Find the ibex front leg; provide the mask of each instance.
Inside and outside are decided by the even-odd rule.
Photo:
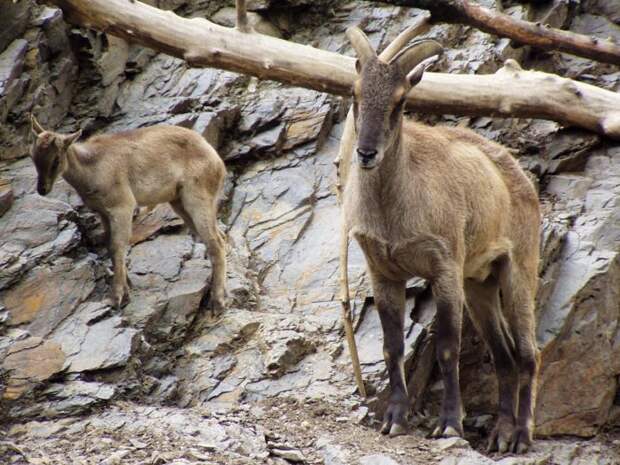
[[[463,282],[456,266],[448,268],[443,266],[441,273],[432,283],[433,294],[437,305],[436,336],[436,354],[443,380],[444,390],[441,413],[438,425],[431,436],[440,437],[463,436],[462,418],[463,412],[459,381],[459,359],[461,340],[462,317],[464,300],[463,295]]]
[[[128,297],[129,293],[127,272],[125,263],[127,250],[131,234],[132,227],[133,205],[126,207],[119,207],[108,211],[108,216],[110,227],[110,250],[112,258],[114,273],[112,289],[112,300],[118,310]]]
[[[406,281],[390,281],[371,272],[372,284],[376,303],[382,325],[384,341],[383,346],[384,359],[388,370],[391,391],[381,430],[383,434],[394,436],[407,433],[407,415],[410,408],[410,404],[406,388],[406,383],[404,371],[404,327],[405,289]]]

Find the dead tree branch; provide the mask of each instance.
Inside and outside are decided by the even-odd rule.
[[[538,23],[534,23],[514,18],[510,16],[484,7],[468,0],[381,0],[382,2],[395,5],[415,7],[430,10],[432,23],[442,22],[467,25],[475,27],[485,32],[512,39],[519,43],[545,50],[556,50],[602,62],[620,65],[620,46],[609,40],[601,40],[594,37],[556,29]]]
[[[69,22],[98,30],[185,60],[193,67],[214,67],[339,95],[350,95],[355,75],[353,58],[256,33],[243,33],[236,29],[220,26],[201,18],[182,18],[169,11],[163,11],[139,2],[131,3],[126,0],[47,0],[61,8]],[[577,126],[620,140],[620,95],[597,87],[546,73],[522,70],[513,61],[493,75],[453,75],[438,73],[425,73],[424,79],[406,99],[410,109],[427,113],[552,119],[566,125]]]

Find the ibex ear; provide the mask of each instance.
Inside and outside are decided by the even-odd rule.
[[[38,136],[41,133],[45,131],[36,119],[34,115],[35,114],[31,114],[31,128],[33,133]]]
[[[443,47],[437,42],[433,40],[424,40],[415,42],[397,54],[391,61],[391,63],[397,63],[400,68],[407,78],[411,86],[417,84],[420,80],[426,68],[430,67],[438,58],[443,51]]]
[[[375,51],[366,36],[358,27],[354,26],[347,29],[346,35],[355,50],[358,57],[356,64],[356,69],[359,74],[364,64],[371,58],[377,56]]]
[[[409,83],[412,87],[416,85],[421,79],[425,71],[434,64],[436,63],[439,58],[440,57],[436,55],[431,57],[424,60],[420,63],[407,75],[407,79]]]
[[[65,148],[67,148],[73,143],[81,136],[82,132],[82,130],[81,129],[76,132],[63,136],[63,144]]]

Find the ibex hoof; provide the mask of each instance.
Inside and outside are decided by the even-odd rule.
[[[459,420],[446,418],[441,418],[438,425],[431,434],[432,439],[433,438],[463,437],[464,436],[462,424]]]
[[[219,315],[223,313],[227,306],[226,301],[226,299],[220,298],[211,298],[209,301],[208,308],[212,313],[214,315]]]
[[[407,434],[407,428],[404,426],[400,424],[393,424],[390,429],[389,431],[389,435],[390,437],[394,437]]]
[[[112,297],[113,306],[114,306],[116,310],[119,310],[123,307],[128,304],[130,300],[129,293],[124,291],[126,290],[124,289],[119,293],[115,292],[113,296]]]
[[[384,416],[384,422],[380,431],[383,434],[388,434],[391,437],[407,434],[407,423],[406,418],[409,410],[409,406],[407,402],[394,401],[389,404]]]
[[[532,433],[528,428],[524,427],[517,427],[514,432],[512,438],[510,448],[511,451],[517,454],[523,454],[527,452],[530,448],[532,444]]]
[[[492,452],[496,451],[500,453],[513,452],[519,454],[527,452],[532,443],[532,432],[526,427],[515,427],[512,421],[499,418],[497,423],[490,436],[488,445],[487,452]]]

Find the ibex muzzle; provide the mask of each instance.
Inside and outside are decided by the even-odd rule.
[[[83,131],[80,130],[71,134],[65,135],[59,134],[44,130],[34,116],[31,116],[32,129],[35,139],[31,151],[31,156],[36,168],[38,177],[37,182],[37,191],[40,195],[44,196],[50,193],[54,183],[58,177],[62,175],[67,168],[66,155],[66,151],[70,145],[78,139]]]

